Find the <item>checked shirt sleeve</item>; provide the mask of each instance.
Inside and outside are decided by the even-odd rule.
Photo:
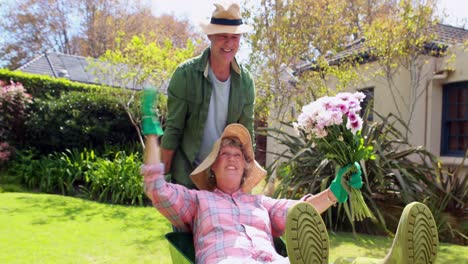
[[[158,165],[142,165],[141,172],[144,176],[144,189],[145,193],[151,200],[154,207],[162,214],[176,227],[185,231],[192,231],[193,219],[197,205],[195,204],[196,197],[195,193],[181,185],[169,183],[165,181],[163,173],[164,173],[164,166],[162,163]]]

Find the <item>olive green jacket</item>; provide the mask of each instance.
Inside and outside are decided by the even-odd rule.
[[[162,144],[163,148],[175,151],[170,172],[172,181],[191,188],[195,187],[188,176],[194,168],[194,161],[199,151],[201,144],[212,92],[212,85],[208,75],[208,60],[211,49],[207,48],[200,56],[191,59],[179,65],[172,77],[168,87],[168,98],[167,107],[168,111]],[[231,66],[231,84],[228,109],[227,124],[240,123],[247,128],[254,140],[253,127],[255,89],[253,79],[249,71],[241,66],[234,60]]]

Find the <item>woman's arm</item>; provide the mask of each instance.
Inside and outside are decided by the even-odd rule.
[[[145,137],[144,165],[156,165],[160,164],[159,149],[158,140],[157,135],[153,134],[150,134]]]
[[[314,207],[320,214],[327,210],[328,208],[337,203],[337,200],[334,194],[327,187],[327,189],[321,192],[316,195],[312,195],[304,200],[308,202],[314,206]]]

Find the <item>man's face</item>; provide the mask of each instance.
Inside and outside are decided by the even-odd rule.
[[[238,50],[241,36],[240,34],[230,34],[225,33],[221,34],[208,35],[208,37],[211,42],[211,49],[212,59],[222,62],[231,63]]]
[[[238,190],[240,187],[241,178],[242,178],[246,164],[245,159],[241,150],[237,147],[227,145],[227,146],[222,147],[215,162],[214,163],[211,168],[216,176],[217,187],[221,190],[227,193],[231,193]]]

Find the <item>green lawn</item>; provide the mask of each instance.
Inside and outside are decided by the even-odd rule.
[[[150,207],[144,208],[106,205],[70,197],[66,197],[54,195],[22,193],[0,193],[0,263],[171,263],[167,242],[164,238],[164,234],[170,230],[170,225],[156,210]],[[341,256],[369,256],[382,257],[391,244],[391,238],[360,235],[356,240],[350,233],[330,234],[331,248],[330,262]],[[468,247],[446,244],[442,244],[439,251],[437,263],[468,263]]]

